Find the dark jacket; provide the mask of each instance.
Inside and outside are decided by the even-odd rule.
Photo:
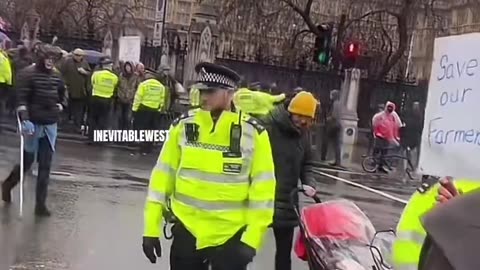
[[[420,146],[421,138],[423,129],[424,121],[424,115],[420,112],[410,112],[406,114],[404,119],[406,126],[402,129],[401,134],[401,142],[405,145],[411,148],[415,148]]]
[[[55,123],[58,121],[61,110],[58,108],[57,104],[66,105],[65,94],[65,87],[59,72],[55,70],[48,71],[43,69],[36,65],[32,65],[19,72],[17,83],[17,101],[22,120],[29,120],[34,123],[46,125]],[[20,110],[22,107],[28,109],[25,111]]]
[[[84,60],[81,62],[77,62],[71,57],[66,59],[61,68],[61,71],[64,79],[67,86],[69,97],[73,99],[82,99],[88,97],[88,89],[90,81],[90,76],[82,74],[77,70],[80,68],[84,68],[85,70],[90,71],[90,68],[87,62]]]
[[[298,222],[290,198],[291,191],[299,186],[299,179],[304,184],[314,186],[314,182],[311,146],[308,139],[308,134],[302,134],[294,125],[290,118],[290,115],[284,104],[278,106],[269,113],[260,119],[267,129],[270,138],[275,168],[275,174],[277,182],[276,187],[276,197],[273,227],[291,227],[296,226]],[[298,195],[293,199],[298,203]]]
[[[130,62],[126,62],[123,66],[122,72],[120,78],[118,89],[118,98],[121,103],[128,104],[132,104],[134,99],[137,88],[139,83],[139,79],[138,78],[133,72],[134,65]],[[127,73],[126,68],[127,65],[130,65],[132,71],[131,73]]]

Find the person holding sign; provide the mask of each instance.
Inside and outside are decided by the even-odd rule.
[[[480,235],[479,231],[480,219],[474,213],[478,212],[478,207],[480,204],[480,184],[476,181],[471,181],[471,187],[475,187],[473,190],[467,191],[463,194],[461,187],[457,188],[450,179],[442,179],[439,194],[437,198],[441,204],[430,211],[422,217],[422,224],[426,231],[427,237],[423,246],[419,266],[419,270],[462,270],[479,269],[480,263],[478,259],[478,253],[477,248],[480,242]]]
[[[442,179],[434,185],[430,185],[426,183],[422,184],[412,196],[409,201],[402,214],[396,229],[397,234],[397,238],[394,243],[392,256],[395,269],[413,269],[411,270],[423,269],[418,267],[425,259],[426,254],[422,250],[422,246],[424,250],[429,249],[429,242],[426,229],[422,223],[422,217],[431,212],[436,207],[437,202],[442,204],[447,202],[453,198],[465,193],[466,194],[480,188],[480,182],[464,179],[453,180],[450,176]]]

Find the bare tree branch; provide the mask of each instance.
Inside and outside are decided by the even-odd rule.
[[[384,9],[382,10],[377,10],[366,13],[359,17],[351,20],[345,25],[345,29],[350,27],[353,23],[360,21],[368,17],[375,15],[384,13],[389,14],[396,17],[401,16],[398,14]]]
[[[310,9],[307,10],[308,9],[303,10],[292,2],[291,0],[281,0],[279,1],[283,2],[289,6],[302,17],[309,29],[316,35],[320,35],[320,32],[316,25],[313,22],[311,17],[310,16]],[[310,3],[310,7],[311,9],[311,1],[309,0],[310,1],[306,4],[308,8],[308,4],[309,2]]]
[[[305,29],[297,33],[293,36],[291,48],[294,48],[298,37],[303,34],[312,33],[309,29]]]

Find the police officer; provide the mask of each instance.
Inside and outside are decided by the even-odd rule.
[[[147,70],[146,75],[146,80],[139,84],[134,99],[132,109],[134,117],[134,128],[140,130],[153,130],[158,128],[158,121],[160,114],[164,109],[166,96],[166,88],[160,81],[156,79],[155,71]],[[141,151],[142,155],[150,151],[152,147],[152,142],[142,144]]]
[[[199,81],[193,87],[201,91],[202,108],[189,111],[174,121],[169,132],[169,137],[162,150],[151,176],[145,211],[145,228],[143,240],[143,250],[148,259],[154,264],[161,255],[160,235],[159,226],[167,205],[171,205],[171,210],[177,221],[172,229],[173,241],[171,248],[170,264],[171,270],[204,270],[210,264],[213,270],[244,270],[253,259],[272,220],[275,191],[275,183],[274,168],[268,134],[263,127],[251,118],[233,110],[232,105],[233,96],[239,77],[234,71],[211,63],[201,63],[196,66],[196,70],[199,74]]]
[[[101,60],[101,69],[94,72],[91,79],[92,85],[92,98],[90,104],[90,109],[89,116],[90,120],[89,137],[92,142],[93,140],[93,135],[95,130],[107,129],[109,121],[110,112],[119,82],[118,76],[112,71],[113,67],[113,62],[107,58]]]
[[[12,69],[11,63],[8,55],[6,51],[4,51],[0,46],[0,123],[5,112],[6,112],[7,102],[9,98],[12,85],[13,74]]]
[[[393,261],[395,270],[417,270],[421,256],[422,250],[427,234],[421,222],[421,217],[430,211],[437,203],[437,199],[441,202],[445,200],[442,196],[442,188],[446,185],[443,179],[442,182],[431,185],[427,183],[423,183],[421,187],[413,194],[403,212],[397,227],[397,237],[393,246]],[[474,181],[463,179],[454,180],[454,184],[456,188],[466,193],[470,192],[480,187],[479,181]]]

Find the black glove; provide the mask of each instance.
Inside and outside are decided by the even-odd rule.
[[[252,262],[256,254],[256,250],[248,245],[240,241],[236,248],[237,252],[236,254],[231,254],[233,259],[236,255],[238,258],[239,265],[245,266]]]
[[[143,237],[143,243],[142,245],[145,256],[149,259],[152,264],[156,264],[157,257],[160,258],[162,254],[161,253],[161,246],[160,241],[158,238],[152,237]]]
[[[254,256],[256,255],[256,250],[244,243],[237,240],[238,241],[232,241],[226,244],[222,247],[220,249],[214,256],[213,261],[215,261],[217,265],[222,266],[226,269],[244,269],[249,263],[253,261]]]

